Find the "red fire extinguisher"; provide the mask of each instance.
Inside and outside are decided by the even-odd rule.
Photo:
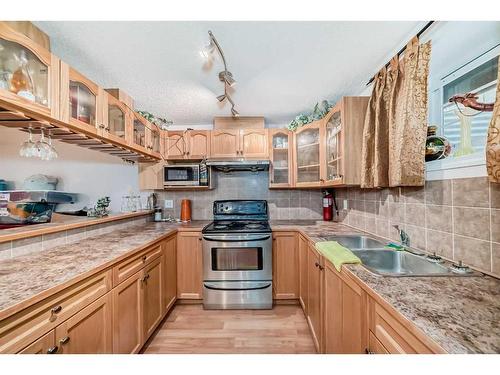
[[[333,219],[333,196],[332,194],[328,192],[324,192],[323,201],[323,220],[326,221],[332,221]]]

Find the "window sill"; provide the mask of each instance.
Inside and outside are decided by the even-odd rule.
[[[451,157],[447,159],[431,161],[426,163],[426,180],[439,180],[459,178],[465,178],[486,176],[486,165],[484,152],[479,152],[474,154],[461,157]]]

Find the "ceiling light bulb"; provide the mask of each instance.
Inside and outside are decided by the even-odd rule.
[[[215,46],[213,42],[211,40],[210,43],[203,48],[200,52],[200,54],[203,58],[207,60],[211,58],[212,58],[212,54],[215,48]]]
[[[217,96],[217,100],[220,102],[224,101],[226,99],[226,95],[224,94]]]

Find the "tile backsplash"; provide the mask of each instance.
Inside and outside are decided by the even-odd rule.
[[[192,220],[211,220],[213,216],[212,208],[214,200],[235,199],[263,199],[268,201],[270,220],[305,219],[322,219],[321,190],[303,190],[269,189],[269,172],[233,172],[229,173],[213,172],[212,177],[216,188],[208,191],[176,191],[158,192],[159,202],[162,207],[164,199],[173,200],[173,209],[163,209],[165,217],[170,216],[178,218],[180,214],[180,203],[182,199],[190,199],[192,203]]]
[[[427,181],[425,187],[417,188],[409,187],[378,189],[361,189],[357,188],[335,189],[339,208],[343,208],[343,201],[348,200],[348,210],[340,209],[339,221],[359,229],[393,240],[400,240],[394,225],[398,225],[410,235],[411,246],[430,252],[435,252],[448,259],[457,261],[461,260],[465,263],[490,274],[500,277],[500,185],[489,183],[486,177],[448,180]]]

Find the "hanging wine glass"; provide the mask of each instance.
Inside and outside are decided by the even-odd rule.
[[[33,152],[35,144],[33,141],[32,130],[30,126],[28,129],[29,135],[29,139],[22,144],[19,152],[20,156],[25,157],[32,157],[34,156]]]
[[[52,139],[49,130],[48,137],[48,147],[49,145],[48,159],[46,160],[52,160],[57,158],[58,156],[58,154],[52,144]]]
[[[43,128],[40,128],[41,133],[41,137],[40,138],[35,144],[37,155],[35,155],[39,157],[43,160],[49,160],[48,157],[48,153],[49,155],[50,148],[46,141]]]

